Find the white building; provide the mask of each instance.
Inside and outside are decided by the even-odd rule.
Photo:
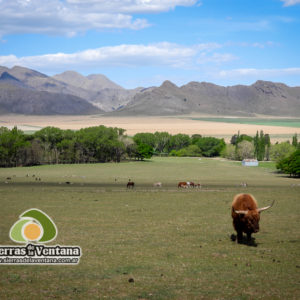
[[[242,161],[242,165],[245,166],[257,166],[259,165],[258,160],[254,159],[245,159]]]

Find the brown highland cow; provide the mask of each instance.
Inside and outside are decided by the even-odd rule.
[[[243,232],[247,234],[247,239],[249,243],[251,240],[251,234],[259,231],[259,227],[260,213],[265,210],[271,207],[274,203],[274,202],[269,206],[261,208],[257,208],[257,203],[255,199],[252,195],[248,194],[239,194],[234,197],[232,204],[232,210],[231,214],[233,219],[233,225],[237,233],[237,239],[240,244],[243,240]]]

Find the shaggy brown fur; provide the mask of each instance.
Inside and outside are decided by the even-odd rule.
[[[232,210],[231,214],[233,219],[233,225],[237,233],[238,242],[242,242],[243,236],[243,232],[247,234],[248,241],[252,240],[251,239],[251,234],[259,231],[259,226],[260,214],[258,210],[257,203],[255,199],[252,195],[248,194],[239,194],[234,197],[232,204]],[[236,211],[246,211],[243,213],[236,213]]]

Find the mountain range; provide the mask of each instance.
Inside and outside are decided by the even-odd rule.
[[[228,116],[253,116],[260,114],[278,116],[287,116],[300,117],[300,87],[290,87],[284,84],[260,80],[249,86],[239,85],[225,87],[205,82],[191,82],[180,87],[167,80],[160,87],[125,89],[101,74],[85,76],[73,71],[68,71],[51,77],[36,71],[26,68],[17,66],[10,68],[0,67],[0,114],[12,113],[40,115],[63,114],[69,115],[82,114],[102,114],[126,116],[139,115],[174,115],[195,113]]]

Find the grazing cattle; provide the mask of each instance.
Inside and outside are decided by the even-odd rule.
[[[162,187],[162,183],[161,182],[157,182],[152,185],[155,187]]]
[[[178,184],[178,188],[188,188],[189,184],[186,182],[179,182]]]
[[[271,207],[274,203],[274,202],[269,206],[261,208],[257,208],[257,203],[255,199],[252,195],[248,194],[239,194],[234,197],[232,204],[232,209],[231,213],[233,220],[233,225],[237,233],[237,239],[240,244],[243,240],[243,232],[247,234],[247,238],[250,243],[251,240],[251,234],[259,232],[259,227],[260,213],[265,210]]]
[[[127,183],[127,188],[134,188],[134,182],[130,181]]]
[[[194,182],[188,182],[189,187],[193,187],[194,189],[195,186]]]

